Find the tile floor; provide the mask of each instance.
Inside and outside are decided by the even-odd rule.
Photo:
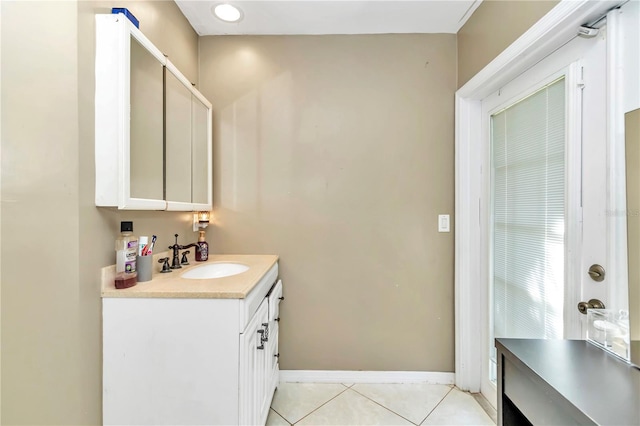
[[[495,411],[491,412],[491,407],[486,403],[492,415],[488,415],[477,400],[483,397],[470,394],[448,385],[410,384],[336,384],[305,383],[281,383],[274,396],[266,425],[460,425],[495,425]]]

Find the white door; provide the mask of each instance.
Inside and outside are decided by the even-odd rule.
[[[485,191],[481,201],[483,261],[483,296],[481,320],[484,324],[481,392],[496,406],[496,365],[494,337],[533,338],[584,338],[584,316],[579,313],[576,305],[582,300],[599,299],[606,303],[607,281],[595,282],[587,272],[591,264],[598,264],[607,269],[607,161],[606,32],[604,28],[595,38],[576,38],[482,101],[483,138],[485,155],[482,172]]]

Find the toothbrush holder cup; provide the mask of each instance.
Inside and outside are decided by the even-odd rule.
[[[151,281],[153,273],[153,255],[148,255],[146,256],[137,256],[136,266],[137,272],[137,278],[138,282],[142,282]]]

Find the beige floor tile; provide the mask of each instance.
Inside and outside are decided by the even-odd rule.
[[[482,408],[471,395],[454,388],[432,412],[421,425],[493,425],[494,423]]]
[[[396,425],[412,425],[408,421],[352,390],[349,389],[301,420],[298,425]]]
[[[344,385],[340,384],[304,383],[281,383],[275,393],[271,406],[275,411],[287,421],[291,423],[295,423],[308,414],[339,394],[347,389]]]
[[[266,426],[290,426],[290,423],[289,423],[277,413],[272,409],[270,409],[269,412],[266,423]]]
[[[453,387],[446,385],[422,384],[356,384],[351,389],[371,399],[392,411],[417,424],[423,421],[427,416],[447,394]]]

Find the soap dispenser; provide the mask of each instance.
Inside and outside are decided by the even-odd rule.
[[[205,231],[200,229],[199,233],[198,248],[196,251],[196,261],[207,261],[208,259],[208,244],[205,240]]]

